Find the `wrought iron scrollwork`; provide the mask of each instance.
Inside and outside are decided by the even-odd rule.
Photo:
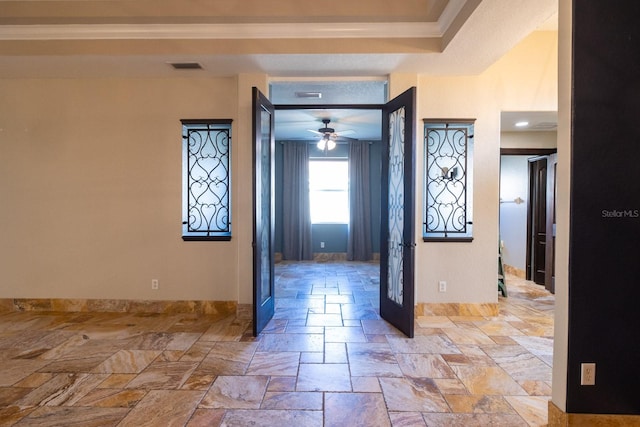
[[[469,163],[470,141],[473,136],[473,123],[430,123],[425,125],[426,204],[425,210],[424,229],[424,237],[438,237],[442,238],[459,237],[465,237],[470,235],[470,223],[468,198],[469,194]]]
[[[184,125],[186,148],[186,217],[184,234],[196,236],[219,236],[230,235],[230,144],[231,140],[229,124],[207,123]]]
[[[405,176],[404,171],[405,148],[404,144],[405,108],[403,107],[389,114],[389,146],[388,207],[389,211],[388,234],[389,243],[388,266],[388,284],[387,297],[402,307],[404,298],[403,291],[403,275],[404,270],[402,244],[404,225],[404,202],[405,198],[404,189]]]

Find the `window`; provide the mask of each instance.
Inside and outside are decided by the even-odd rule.
[[[230,179],[231,153],[231,120],[182,120],[183,137],[183,223],[182,236],[183,240],[231,240],[231,197],[230,193],[231,185]]]
[[[345,159],[320,159],[309,161],[309,181],[311,222],[315,224],[320,223],[336,223],[349,224],[349,198],[348,161]]]
[[[423,221],[423,241],[472,241],[472,196],[474,119],[440,120],[430,120],[424,119],[425,135],[424,145],[425,159],[425,205]]]

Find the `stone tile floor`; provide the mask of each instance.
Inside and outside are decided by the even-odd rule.
[[[276,266],[276,314],[259,338],[252,338],[249,321],[230,317],[146,314],[17,312],[0,314],[0,426],[265,426],[546,426],[547,402],[551,393],[551,371],[554,298],[540,286],[510,277],[508,281],[509,298],[500,298],[500,315],[494,318],[474,317],[418,317],[414,339],[407,339],[378,317],[379,267],[371,263],[281,263]]]

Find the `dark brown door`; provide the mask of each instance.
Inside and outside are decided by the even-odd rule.
[[[555,261],[556,227],[556,205],[557,181],[556,177],[557,161],[557,154],[548,155],[547,168],[547,180],[546,203],[546,248],[545,259],[546,263],[545,274],[545,287],[550,293],[555,293]]]
[[[415,239],[414,235],[415,139],[414,129],[415,117],[416,88],[411,88],[384,106],[383,111],[383,134],[381,204],[380,315],[410,338],[414,336],[414,255]]]
[[[538,284],[545,284],[546,255],[547,233],[547,156],[529,159],[529,190],[528,223],[527,278]]]
[[[260,91],[254,87],[253,92],[253,213],[253,259],[254,263],[253,316],[253,335],[257,336],[273,316],[274,312],[274,249],[273,251],[275,206],[273,197],[275,185],[274,170],[275,159],[274,116],[274,107]]]

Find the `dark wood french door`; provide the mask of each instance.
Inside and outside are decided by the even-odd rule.
[[[393,325],[409,337],[414,336],[414,266],[415,238],[414,233],[415,155],[415,116],[416,88],[411,88],[388,103],[383,108],[383,139],[382,160],[380,270],[380,316]]]
[[[383,106],[383,140],[382,173],[380,293],[380,312],[382,317],[409,337],[414,336],[414,265],[415,239],[414,234],[415,154],[415,115],[416,89],[412,88]],[[254,87],[253,92],[253,129],[254,177],[253,181],[254,221],[253,245],[254,251],[254,323],[253,332],[256,337],[274,315],[274,261],[273,257],[274,215],[274,106]]]
[[[253,297],[253,335],[257,336],[273,316],[275,307],[274,300],[274,223],[275,211],[274,196],[275,182],[273,170],[275,165],[274,108],[270,101],[254,86],[253,91],[253,222],[254,227],[253,232]]]

